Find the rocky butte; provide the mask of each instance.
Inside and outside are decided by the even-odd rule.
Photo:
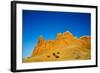
[[[35,62],[50,61],[57,61],[72,60],[86,60],[91,59],[91,40],[90,36],[82,36],[79,38],[78,38],[74,36],[73,35],[73,34],[69,32],[66,32],[62,33],[58,33],[56,36],[55,40],[44,40],[44,39],[41,35],[38,39],[38,40],[37,44],[34,49],[31,56],[23,59],[23,63],[31,62]]]

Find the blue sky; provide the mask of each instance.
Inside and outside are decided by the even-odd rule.
[[[83,13],[67,12],[57,12],[43,11],[39,11],[27,10],[23,10],[23,18],[22,16],[23,21],[22,36],[23,39],[22,40],[23,51],[22,52],[23,58],[26,57],[30,56],[34,48],[34,47],[37,43],[39,36],[41,35],[43,36],[45,40],[51,39],[55,39],[57,33],[61,33],[66,31],[70,31],[74,36],[79,37],[85,35],[90,35],[88,36],[92,35],[90,33],[91,29],[90,26],[91,28],[91,23],[90,18],[91,20],[91,14],[89,13]]]

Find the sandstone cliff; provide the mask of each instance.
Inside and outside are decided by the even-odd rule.
[[[74,35],[69,32],[66,32],[62,33],[58,33],[55,39],[56,40],[43,40],[45,39],[41,36],[39,37],[38,42],[33,51],[31,56],[28,58],[26,58],[22,61],[25,62],[34,62],[49,61],[59,61],[63,60],[61,61],[66,60],[86,60],[91,58],[91,43],[90,45],[91,41],[89,40],[91,40],[90,36],[83,36],[79,38],[75,37]]]

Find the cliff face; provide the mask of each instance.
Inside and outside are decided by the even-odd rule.
[[[80,60],[85,59],[83,60],[89,59],[91,58],[90,54],[91,46],[90,48],[91,44],[90,45],[91,41],[90,43],[91,38],[88,36],[83,36],[79,38],[77,38],[74,36],[69,32],[66,32],[62,33],[58,33],[55,39],[56,40],[43,40],[45,39],[41,36],[39,37],[38,42],[33,51],[31,57],[24,59],[23,62],[37,62],[41,61],[39,62],[44,61],[53,61],[68,60],[78,60],[76,59]]]

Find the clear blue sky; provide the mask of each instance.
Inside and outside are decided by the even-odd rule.
[[[83,13],[67,12],[55,12],[41,11],[25,10],[23,10],[23,18],[22,16],[23,21],[23,25],[22,32],[23,32],[22,37],[23,38],[22,41],[23,50],[22,55],[23,53],[23,58],[26,57],[30,56],[34,48],[34,47],[36,44],[40,35],[42,35],[43,36],[45,40],[51,39],[55,39],[57,33],[66,32],[64,31],[69,31],[77,37],[79,37],[85,35],[89,35],[90,37],[91,33],[90,35],[91,27],[90,29],[91,25],[91,22],[90,24],[91,20],[90,21],[91,17],[91,14],[87,13]]]

